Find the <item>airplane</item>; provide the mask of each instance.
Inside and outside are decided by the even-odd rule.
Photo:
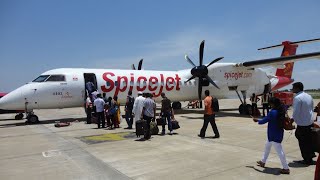
[[[99,92],[108,94],[106,96],[117,96],[121,104],[125,103],[128,91],[132,91],[136,95],[139,91],[153,93],[156,102],[162,101],[160,96],[163,91],[171,99],[173,108],[178,109],[182,107],[180,101],[200,100],[204,97],[203,90],[210,90],[210,94],[219,99],[234,97],[236,92],[241,102],[239,109],[240,114],[248,114],[248,110],[249,106],[246,102],[246,96],[254,93],[258,95],[279,89],[293,82],[292,75],[294,62],[304,60],[320,57],[320,52],[315,52],[296,55],[296,50],[299,44],[319,41],[320,39],[312,39],[294,42],[285,41],[278,45],[267,47],[261,49],[266,49],[278,47],[284,47],[280,57],[256,60],[239,63],[216,63],[224,57],[216,58],[208,64],[203,64],[204,41],[201,42],[199,50],[199,66],[196,66],[186,54],[185,59],[194,67],[191,69],[187,69],[175,71],[165,71],[141,70],[141,64],[138,70],[102,69],[72,68],[63,68],[50,70],[43,73],[38,77],[32,81],[16,89],[0,99],[0,108],[12,110],[24,109],[27,114],[27,121],[34,123],[39,121],[38,116],[32,111],[35,109],[47,109],[62,108],[83,107],[87,95],[85,87],[85,83],[89,80],[93,81]],[[272,66],[278,69],[275,74],[270,74],[260,67]],[[242,99],[239,93],[240,91],[242,95]]]
[[[15,119],[18,120],[24,119],[23,118],[24,115],[23,114],[24,110],[8,110],[0,109],[0,114],[4,114],[19,113],[15,115]],[[0,99],[7,94],[9,93],[0,92]]]

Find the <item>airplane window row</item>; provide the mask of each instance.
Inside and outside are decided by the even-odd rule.
[[[63,75],[41,75],[34,80],[31,82],[49,82],[47,81],[54,82],[65,81],[65,76]]]

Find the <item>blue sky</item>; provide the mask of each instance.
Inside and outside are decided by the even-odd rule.
[[[143,69],[172,70],[192,68],[184,59],[184,54],[188,54],[194,61],[198,62],[198,45],[204,38],[206,41],[204,62],[209,63],[212,59],[222,56],[226,57],[221,62],[240,62],[278,56],[280,55],[281,49],[276,49],[265,51],[256,51],[259,48],[280,43],[285,40],[296,41],[316,38],[320,38],[319,8],[320,0],[300,1],[296,0],[242,1],[227,0],[223,1],[169,0],[154,1],[146,0],[127,1],[121,0],[116,1],[62,0],[0,0],[0,60],[1,64],[0,79],[0,91],[8,92],[32,80],[45,71],[56,68],[67,67],[129,69],[132,63],[137,64],[140,59],[144,58]],[[304,82],[306,88],[320,88],[320,59],[295,63],[293,76],[295,80]],[[297,53],[320,51],[320,42],[299,46]]]

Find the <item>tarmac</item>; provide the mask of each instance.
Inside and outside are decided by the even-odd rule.
[[[237,99],[219,100],[221,112],[217,112],[216,121],[221,137],[215,140],[211,126],[209,125],[204,140],[198,137],[203,121],[203,109],[189,109],[185,107],[181,110],[175,112],[175,117],[179,122],[181,128],[174,131],[173,135],[166,134],[165,136],[155,135],[149,140],[142,141],[134,135],[135,129],[130,130],[124,129],[127,125],[123,118],[120,128],[114,130],[98,129],[96,124],[85,124],[85,114],[83,108],[40,110],[35,111],[41,121],[38,125],[26,125],[23,120],[14,120],[14,114],[0,114],[0,169],[1,179],[8,180],[12,179],[16,180],[23,179],[42,180],[97,179],[110,179],[114,180],[123,179],[134,179],[139,180],[154,179],[202,179],[221,179],[225,180],[238,179],[298,179],[314,179],[315,165],[307,166],[295,162],[302,160],[297,140],[294,135],[294,131],[285,131],[284,139],[282,143],[291,172],[289,176],[278,173],[282,167],[279,159],[273,147],[265,168],[257,166],[256,161],[261,160],[267,135],[267,125],[259,125],[253,122],[250,117],[240,115],[237,109],[240,103]],[[70,126],[57,128],[53,126],[57,122],[71,122]],[[290,108],[289,114],[293,113]],[[316,99],[315,104],[320,101]]]

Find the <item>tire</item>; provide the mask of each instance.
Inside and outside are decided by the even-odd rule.
[[[15,120],[22,120],[24,115],[21,113],[20,113],[15,116]]]
[[[30,115],[28,118],[28,122],[34,124],[39,122],[38,116],[34,115]]]
[[[172,104],[172,108],[175,109],[181,109],[181,105],[182,106],[180,102],[173,102]]]
[[[244,104],[241,104],[239,107],[239,112],[241,115],[245,115],[245,108]]]
[[[242,104],[239,106],[239,113],[242,115],[249,115],[251,112],[251,105],[249,104],[246,105]]]

